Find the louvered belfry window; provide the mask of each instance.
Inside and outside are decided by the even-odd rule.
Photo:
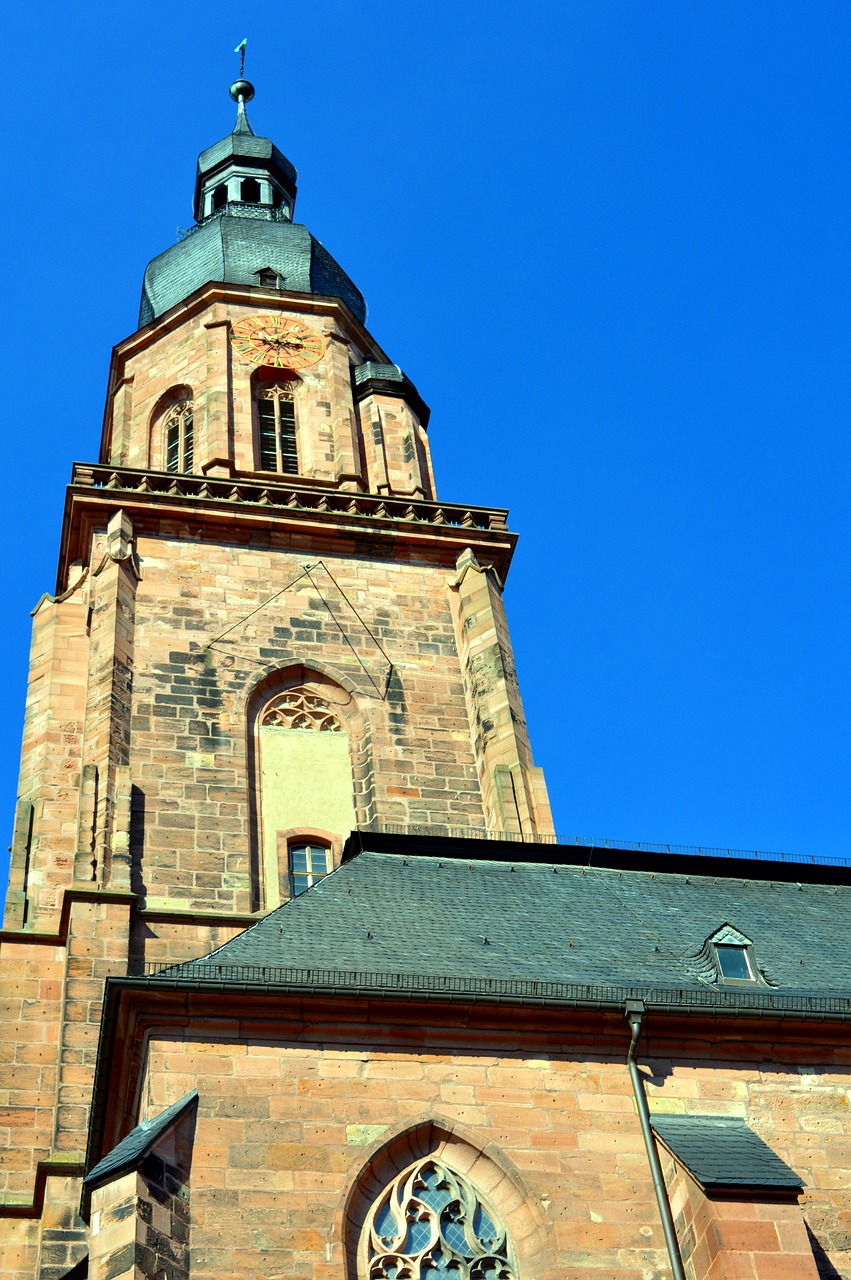
[[[518,1280],[507,1235],[493,1212],[485,1206],[468,1180],[431,1156],[398,1176],[378,1199],[368,1219],[365,1280],[434,1280],[443,1275],[452,1280]]]
[[[258,400],[258,412],[259,458],[260,470],[294,475],[298,474],[299,468],[296,440],[295,408],[293,394],[287,387],[276,384],[263,389]]]
[[[185,400],[173,406],[166,415],[165,424],[165,439],[166,471],[178,473],[191,473],[193,465],[193,401]]]

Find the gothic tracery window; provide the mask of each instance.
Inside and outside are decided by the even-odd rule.
[[[165,459],[167,472],[188,473],[192,472],[194,448],[193,405],[192,400],[182,400],[172,406],[164,418]]]
[[[319,696],[312,694],[301,688],[293,688],[278,696],[269,703],[261,718],[261,726],[272,725],[283,728],[316,730],[328,732],[340,732],[341,728],[339,722],[331,709]]]
[[[258,791],[258,817],[265,904],[268,909],[303,892],[333,869],[334,854],[357,825],[349,724],[340,704],[349,702],[339,687],[309,676],[307,680],[280,690],[257,710],[256,741],[259,754]]]
[[[292,387],[286,384],[276,383],[261,389],[257,402],[259,470],[298,475],[299,467],[296,434],[295,406]]]
[[[366,1226],[365,1280],[435,1280],[444,1275],[455,1280],[518,1280],[506,1232],[466,1178],[430,1156],[398,1176],[376,1201]]]

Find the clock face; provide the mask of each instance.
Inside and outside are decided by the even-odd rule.
[[[279,315],[272,314],[246,317],[233,324],[231,339],[234,351],[242,359],[252,364],[297,370],[314,364],[321,359],[325,349],[325,344],[322,335],[299,320]]]

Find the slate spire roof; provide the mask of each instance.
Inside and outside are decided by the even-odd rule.
[[[360,291],[319,241],[304,226],[291,221],[297,193],[297,170],[269,138],[255,135],[244,106],[255,94],[250,82],[239,79],[230,89],[239,106],[232,132],[199,154],[194,193],[195,226],[180,240],[151,261],[145,271],[139,317],[140,327],[155,319],[206,284],[214,282],[257,286],[260,271],[276,273],[284,290],[340,297],[362,324],[366,319],[366,304]],[[260,194],[244,198],[242,182],[246,177],[260,187]],[[211,194],[215,187],[228,194],[211,209]]]

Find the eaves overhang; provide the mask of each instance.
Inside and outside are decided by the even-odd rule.
[[[197,289],[180,302],[136,330],[114,346],[112,351],[99,455],[103,462],[107,459],[111,397],[120,383],[127,360],[164,335],[179,327],[217,302],[310,314],[325,314],[334,318],[342,336],[379,361],[389,364],[389,357],[341,298],[275,288],[218,282],[210,282]]]
[[[92,532],[104,527],[116,510],[126,510],[137,531],[155,532],[163,525],[185,522],[213,536],[226,537],[229,531],[274,530],[281,545],[326,547],[330,535],[339,554],[394,558],[399,555],[452,568],[462,551],[471,547],[481,563],[492,565],[504,583],[518,536],[507,529],[507,510],[363,494],[331,487],[239,477],[219,479],[118,467],[75,464],[65,503],[57,578],[57,594],[64,592],[69,564],[88,561]]]

